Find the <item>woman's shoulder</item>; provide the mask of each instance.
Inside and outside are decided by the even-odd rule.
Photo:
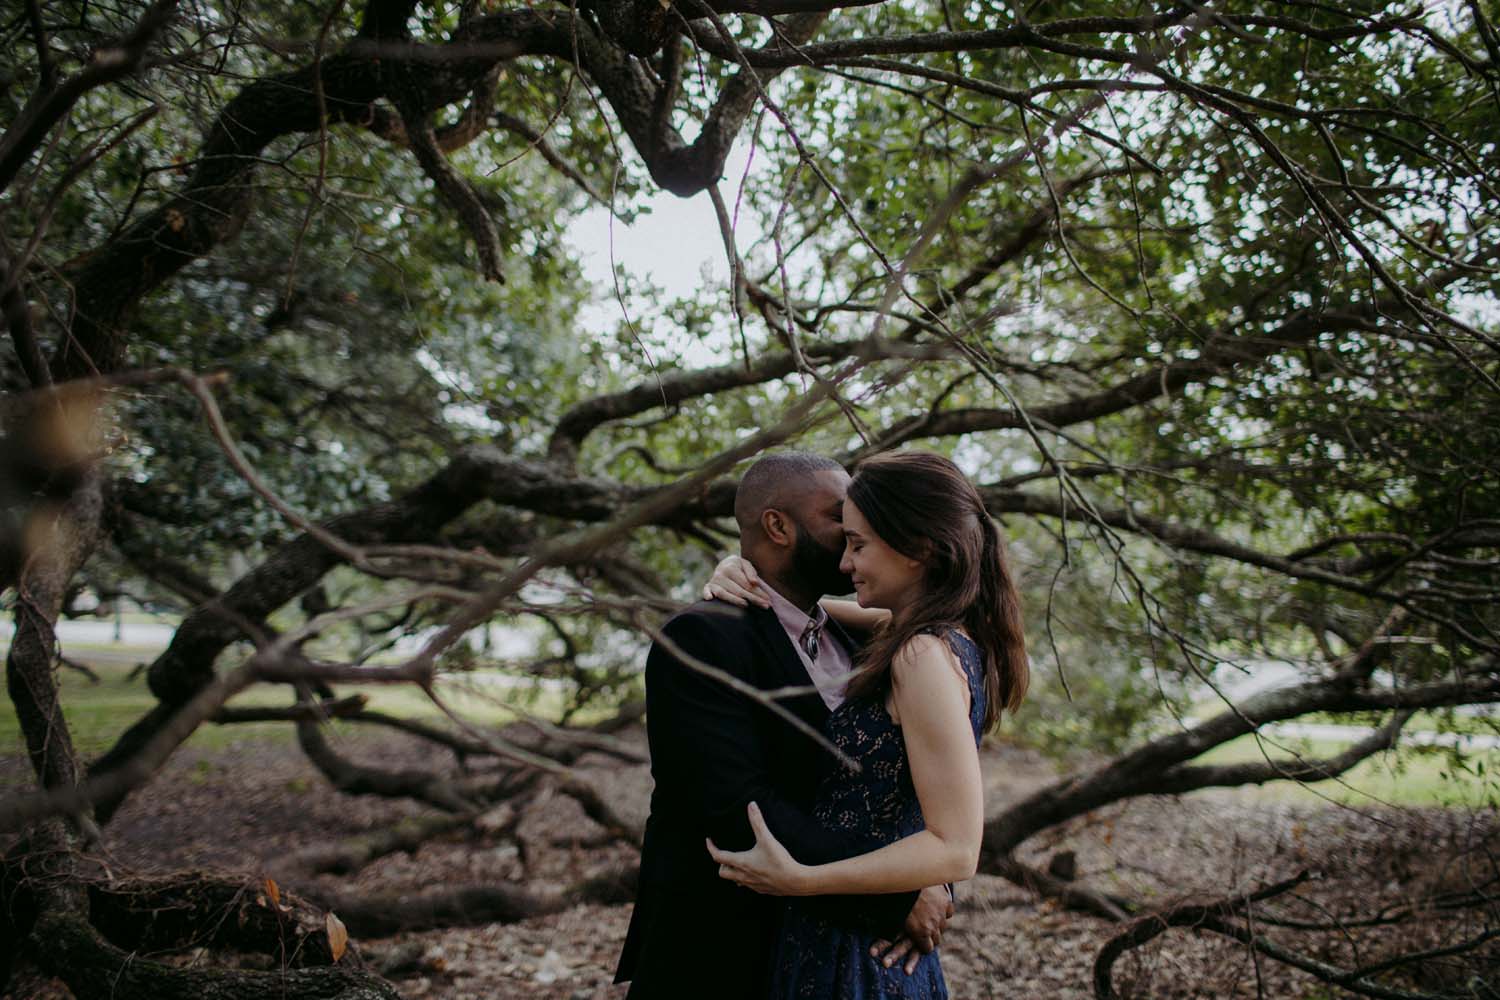
[[[955,655],[961,659],[979,651],[978,645],[959,625],[951,623],[936,623],[924,627],[917,633],[917,637],[923,637],[939,642]]]
[[[970,643],[967,636],[953,626],[932,626],[918,631],[897,650],[892,661],[892,675],[896,683],[943,668],[953,671],[958,677],[968,679],[960,652],[955,647],[952,636],[959,636],[961,642]]]

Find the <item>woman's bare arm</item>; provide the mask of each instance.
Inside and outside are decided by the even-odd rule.
[[[891,614],[890,610],[879,608],[863,608],[855,600],[832,598],[823,598],[820,603],[831,619],[845,627],[859,632],[872,633],[885,627],[890,622]]]
[[[703,587],[702,596],[706,599],[716,599],[741,607],[752,603],[762,607],[770,607],[764,586],[752,563],[738,555],[729,555],[718,563],[710,579]],[[867,633],[881,629],[890,621],[890,611],[883,609],[862,607],[854,600],[835,598],[824,598],[819,602],[830,617],[844,627]]]
[[[710,845],[711,855],[720,863],[722,876],[760,892],[779,895],[871,894],[911,890],[970,878],[976,870],[982,834],[983,799],[978,757],[968,713],[968,688],[954,656],[942,639],[924,634],[911,641],[898,655],[892,668],[894,702],[900,717],[913,780],[927,828],[868,854],[824,865],[808,866],[797,863],[772,837],[752,805],[750,818],[757,835],[757,846],[746,852],[722,852]]]

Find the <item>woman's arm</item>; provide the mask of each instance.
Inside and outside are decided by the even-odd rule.
[[[740,556],[731,554],[720,561],[710,579],[703,587],[702,596],[706,599],[717,599],[741,607],[750,603],[769,608],[769,599],[765,594],[764,586],[752,563]],[[842,626],[859,632],[872,633],[889,623],[891,612],[886,609],[861,607],[855,600],[823,598],[820,603],[829,616]]]
[[[770,602],[766,589],[752,563],[737,554],[730,554],[718,563],[710,579],[702,589],[702,597],[706,600],[720,600],[738,607],[754,604],[763,608],[770,608]]]
[[[856,632],[873,633],[884,628],[890,621],[891,613],[888,609],[878,608],[864,608],[854,600],[830,598],[824,598],[819,602],[831,619],[841,625]]]
[[[750,808],[751,824],[757,834],[757,846],[746,852],[721,852],[710,843],[710,853],[721,866],[720,875],[762,893],[778,895],[869,894],[904,891],[971,878],[977,867],[983,824],[982,781],[968,711],[968,688],[955,657],[942,639],[924,634],[906,645],[892,665],[893,697],[901,721],[913,780],[927,829],[870,853],[829,864],[810,866],[798,864],[770,834],[753,803]]]

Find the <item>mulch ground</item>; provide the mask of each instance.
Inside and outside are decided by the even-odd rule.
[[[1318,802],[1295,805],[1246,792],[1199,793],[1181,800],[1145,799],[1107,808],[1033,838],[1022,858],[1043,867],[1058,852],[1073,852],[1079,881],[1156,904],[1225,898],[1308,869],[1317,878],[1262,911],[1301,921],[1337,924],[1355,914],[1396,913],[1434,892],[1488,883],[1499,823],[1492,811],[1355,809]],[[257,886],[291,851],[380,829],[430,810],[418,804],[334,793],[293,744],[255,738],[212,753],[184,749],[107,827],[108,855],[120,871],[208,869],[238,873]],[[356,943],[366,959],[401,964],[393,979],[408,998],[606,1000],[624,995],[609,982],[631,908],[589,905],[522,922],[424,932]],[[1061,909],[996,877],[980,875],[961,888],[959,913],[942,944],[943,965],[954,997],[1017,1000],[1081,1000],[1092,997],[1093,959],[1120,926]],[[554,887],[634,860],[633,848],[597,842],[600,831],[571,799],[555,795],[529,809],[511,838],[473,830],[427,842],[413,853],[388,856],[345,878],[326,876],[284,889],[395,892],[518,881],[536,888]],[[1119,960],[1114,981],[1121,996],[1141,998],[1330,997],[1353,996],[1217,935],[1176,928]],[[1375,961],[1394,950],[1438,947],[1479,932],[1484,913],[1467,910],[1428,914],[1422,920],[1322,933],[1275,927],[1267,933],[1289,946],[1346,967]],[[1053,766],[1034,754],[1002,744],[985,748],[987,803],[992,811],[1053,779]],[[386,766],[448,767],[447,755],[404,737],[358,733],[339,737],[340,752]],[[587,758],[582,765],[622,812],[644,818],[651,784],[647,769]],[[1424,961],[1408,986],[1464,988],[1481,997],[1488,971],[1471,956],[1461,968],[1446,960]],[[25,761],[0,760],[0,778],[15,779]]]

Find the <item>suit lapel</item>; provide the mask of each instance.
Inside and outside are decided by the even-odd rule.
[[[812,680],[784,627],[773,611],[752,606],[749,610],[753,622],[763,638],[770,653],[767,676],[763,688],[789,686],[812,687]],[[779,699],[781,704],[813,727],[821,729],[829,714],[827,707],[815,690],[804,694]]]

